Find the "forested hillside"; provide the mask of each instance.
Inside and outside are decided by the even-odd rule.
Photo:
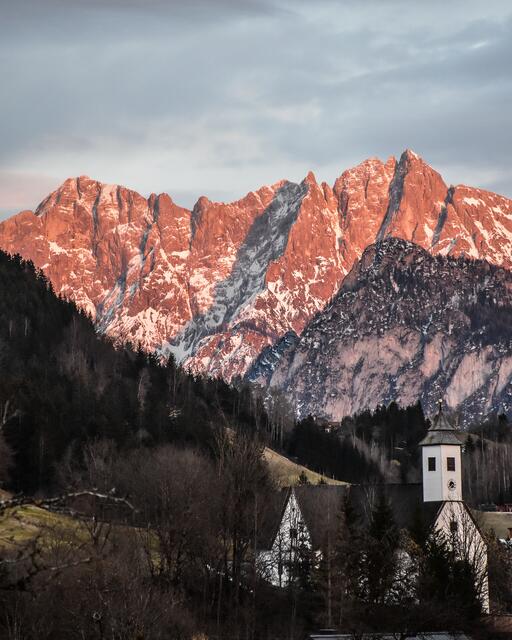
[[[2,438],[0,467],[4,478],[9,473],[11,489],[31,492],[50,487],[55,481],[56,465],[70,448],[80,450],[86,441],[99,437],[112,440],[121,448],[128,448],[136,444],[185,443],[209,450],[215,429],[220,426],[237,426],[249,430],[265,426],[265,415],[258,400],[252,400],[249,392],[234,390],[221,381],[195,378],[176,366],[172,357],[164,367],[156,358],[128,345],[114,347],[108,338],[98,335],[90,319],[72,303],[57,297],[45,277],[29,262],[0,252],[0,300],[2,304],[0,316],[0,423]]]
[[[311,417],[298,421],[286,439],[285,446],[289,454],[297,457],[305,465],[328,476],[341,477],[347,481],[355,483],[416,482],[420,480],[420,453],[418,444],[425,434],[430,424],[426,418],[419,403],[411,407],[401,408],[394,402],[387,407],[381,406],[374,412],[367,411],[344,420],[339,424],[326,426]]]
[[[261,399],[253,398],[246,387],[231,388],[221,381],[192,377],[170,360],[166,365],[130,345],[116,346],[96,332],[91,320],[73,304],[57,297],[46,279],[29,262],[0,253],[0,372],[0,465],[2,486],[24,493],[0,503],[0,613],[0,636],[31,640],[86,637],[159,639],[301,637],[313,626],[331,626],[335,619],[359,631],[379,629],[385,619],[395,628],[461,628],[479,614],[474,590],[439,548],[448,573],[440,578],[450,587],[439,601],[437,577],[428,563],[438,557],[411,534],[401,531],[384,498],[372,502],[368,521],[347,502],[337,504],[335,516],[341,536],[322,545],[323,561],[317,563],[305,548],[290,565],[294,577],[287,588],[277,590],[264,580],[258,553],[283,501],[264,459],[263,440],[274,441],[287,453],[325,475],[353,482],[398,482],[418,479],[417,444],[427,425],[420,405],[404,409],[393,405],[347,419],[336,425],[322,425],[309,418],[285,429],[270,424]],[[511,450],[509,425],[503,420],[486,428],[466,446],[472,467],[482,484],[492,464],[499,481]],[[495,546],[490,573],[494,606],[508,609],[511,601],[502,548]],[[414,560],[420,579],[404,590],[398,559],[401,544],[415,548]],[[494,495],[508,496],[504,483],[489,485]],[[30,517],[39,519],[38,529],[26,523]]]
[[[212,455],[219,428],[227,426],[245,433],[255,433],[284,452],[328,477],[353,482],[377,481],[390,478],[382,463],[373,459],[368,449],[348,438],[341,442],[335,434],[328,436],[301,423],[279,442],[272,437],[276,429],[268,421],[280,421],[273,413],[268,418],[263,406],[263,398],[251,395],[248,386],[231,387],[219,380],[189,375],[171,359],[164,365],[153,356],[128,344],[114,346],[110,339],[98,333],[90,319],[72,303],[56,296],[44,275],[29,262],[0,252],[0,300],[7,301],[0,314],[0,368],[2,375],[0,394],[1,435],[0,439],[1,477],[4,485],[13,490],[28,492],[59,490],[62,460],[80,459],[87,444],[96,440],[112,441],[122,451],[141,445],[149,447],[167,443],[200,449],[207,455]],[[405,422],[411,429],[416,415],[408,411]],[[391,412],[391,422],[396,425],[395,414]]]

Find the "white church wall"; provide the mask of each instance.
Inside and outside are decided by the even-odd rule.
[[[284,587],[288,585],[300,559],[301,551],[310,551],[312,547],[311,537],[307,528],[294,491],[292,489],[284,510],[280,525],[271,549],[258,554],[258,572],[274,586]]]
[[[488,561],[487,554],[487,546],[483,537],[464,503],[457,501],[453,502],[445,502],[436,520],[435,527],[451,544],[458,558],[466,561],[474,568],[475,576],[475,586],[481,602],[483,611],[489,613]]]

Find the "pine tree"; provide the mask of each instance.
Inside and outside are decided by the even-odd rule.
[[[457,620],[465,620],[474,619],[481,614],[481,606],[476,589],[476,578],[473,567],[467,560],[458,558],[451,543],[441,531],[432,531],[425,543],[423,559],[421,565],[418,583],[418,596],[420,601],[424,606],[437,610],[439,617]]]
[[[366,539],[366,597],[371,603],[382,604],[386,602],[395,574],[397,561],[396,556],[399,540],[399,532],[394,519],[391,507],[384,493],[380,493],[372,512],[369,530]]]

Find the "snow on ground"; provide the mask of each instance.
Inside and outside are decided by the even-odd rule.
[[[483,200],[470,197],[463,197],[463,202],[471,206],[476,206],[485,205],[485,204]]]
[[[50,250],[50,251],[55,254],[66,254],[67,256],[67,251],[61,247],[56,243],[52,241],[48,242]]]

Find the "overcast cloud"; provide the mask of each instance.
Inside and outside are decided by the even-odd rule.
[[[343,170],[370,156],[389,157],[411,147],[444,175],[447,182],[471,184],[512,196],[512,70],[512,3],[508,0],[451,0],[420,2],[401,0],[175,0],[0,0],[0,72],[1,78],[0,217],[34,206],[68,176],[85,174],[102,181],[120,183],[144,193],[167,191],[179,203],[192,206],[199,195],[221,200],[236,199],[251,189],[285,178],[298,181],[312,168],[320,179],[331,183]]]

